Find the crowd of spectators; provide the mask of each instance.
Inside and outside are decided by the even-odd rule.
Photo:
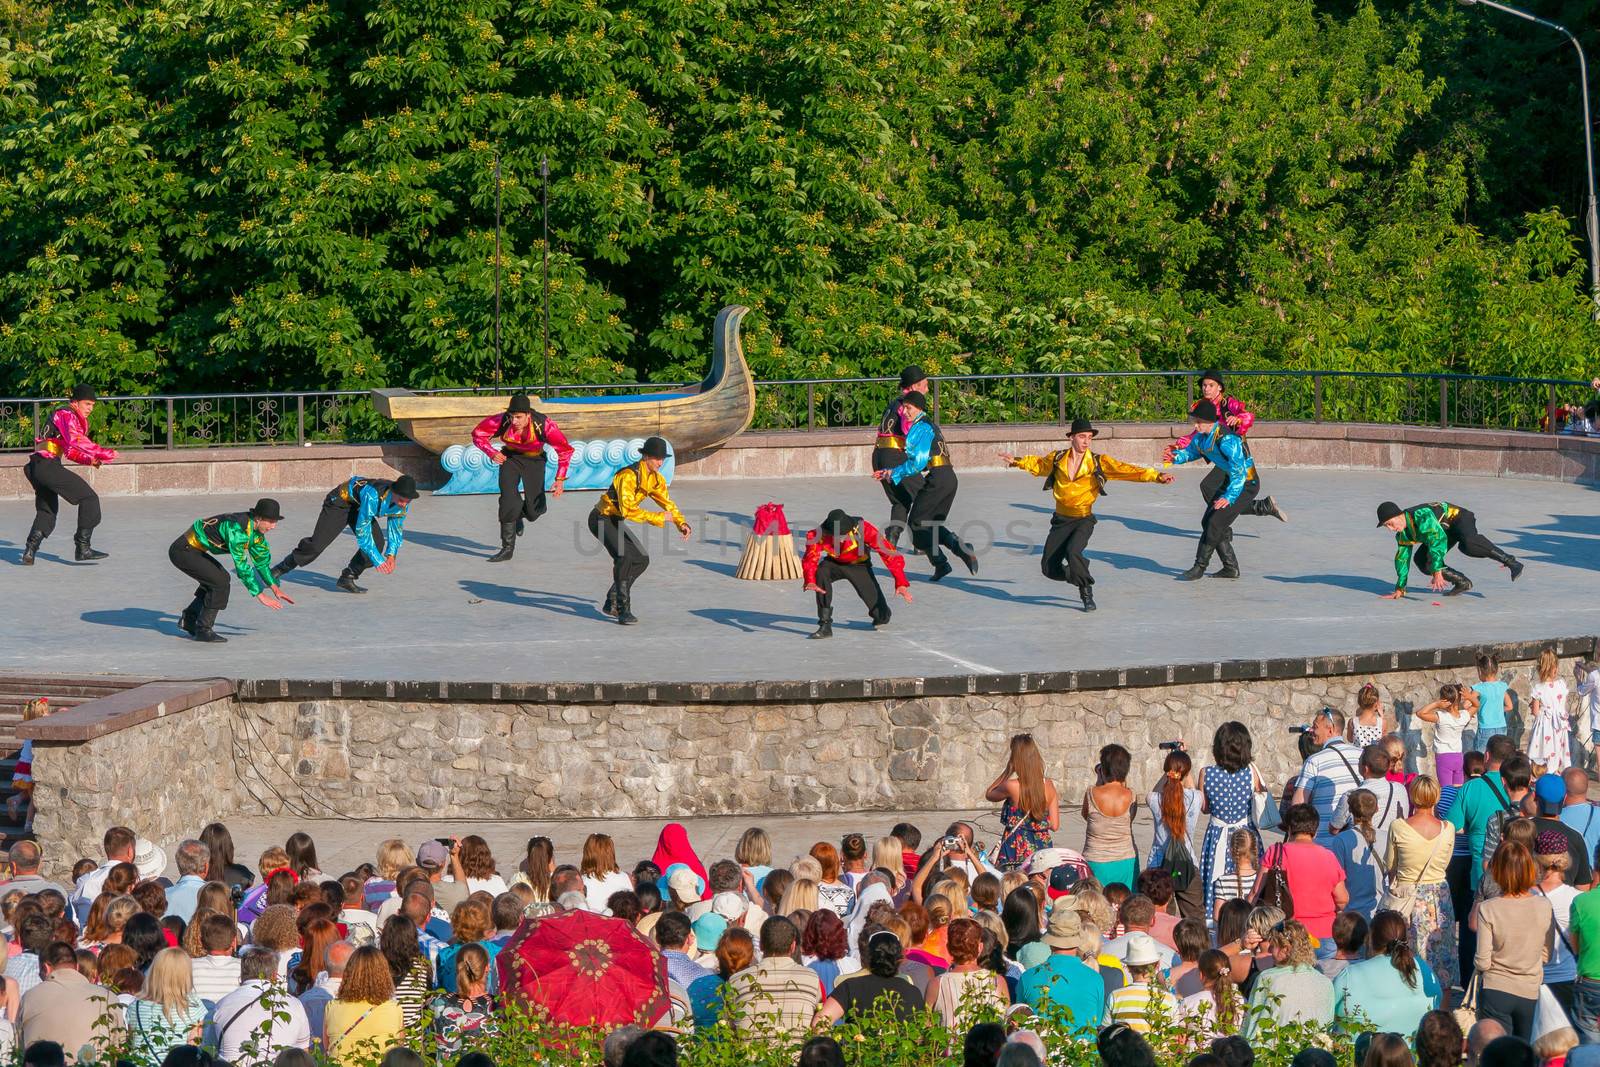
[[[426,1029],[440,1056],[466,1052],[520,994],[501,958],[527,923],[583,911],[601,916],[660,951],[668,1010],[655,1022],[676,1036],[726,1030],[795,1046],[803,1063],[835,1063],[829,1028],[885,1012],[906,1023],[924,1020],[966,1033],[965,1063],[1027,1067],[1052,1057],[1029,1019],[1067,1019],[1109,1067],[1148,1067],[1149,1034],[1179,1032],[1195,1067],[1237,1067],[1266,1027],[1362,1035],[1362,1067],[1581,1065],[1600,1062],[1600,822],[1587,771],[1543,748],[1537,768],[1496,717],[1472,734],[1483,708],[1512,705],[1492,663],[1481,666],[1479,688],[1447,685],[1422,722],[1461,718],[1424,774],[1413,769],[1428,753],[1394,747],[1396,715],[1364,690],[1351,714],[1325,707],[1300,735],[1303,765],[1278,793],[1257,769],[1251,730],[1233,721],[1216,730],[1204,766],[1180,745],[1142,796],[1129,785],[1130,752],[1105,745],[1082,797],[1083,840],[1061,842],[1060,796],[1036,744],[1020,734],[988,798],[1002,804],[998,840],[984,844],[974,823],[956,822],[930,837],[908,822],[814,844],[803,856],[775,856],[769,834],[752,826],[729,856],[705,863],[682,824],[665,825],[650,858],[623,864],[609,835],[594,833],[568,858],[541,835],[504,863],[481,837],[376,842],[370,861],[338,874],[322,871],[314,840],[300,832],[241,865],[226,827],[215,823],[174,846],[172,879],[165,849],[122,826],[105,831],[101,858],[76,862],[70,880],[50,881],[40,844],[15,842],[0,895],[6,965],[0,997],[0,1052],[20,1051],[40,1066],[100,1058],[114,1049],[149,1064],[195,1048],[228,1063],[265,1064],[314,1049],[340,1065]],[[673,1038],[625,1028],[607,1049],[663,1063]],[[1578,673],[1579,712],[1592,716],[1600,671]],[[1140,856],[1134,822],[1146,817],[1154,829],[1151,854]],[[1325,1067],[1311,1043],[1294,1067]],[[1540,715],[1554,692],[1542,670]]]

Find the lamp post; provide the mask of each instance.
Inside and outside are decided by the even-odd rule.
[[[1600,323],[1600,218],[1597,214],[1596,189],[1592,127],[1588,90],[1586,57],[1578,40],[1566,27],[1523,10],[1492,0],[1459,0],[1465,6],[1484,6],[1537,24],[1560,33],[1572,44],[1577,53],[1580,71],[1580,84],[1587,178],[1587,193],[1584,225],[1587,239],[1590,271],[1590,295],[1595,307],[1591,317]]]

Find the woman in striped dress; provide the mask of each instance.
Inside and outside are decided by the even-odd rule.
[[[432,969],[428,957],[419,944],[416,926],[404,915],[393,915],[385,922],[380,937],[380,948],[388,964],[394,987],[394,996],[401,1006],[404,1026],[410,1027],[420,1019],[430,995]]]
[[[1203,799],[1202,810],[1210,816],[1201,851],[1200,872],[1206,890],[1205,915],[1214,917],[1216,906],[1214,887],[1218,879],[1234,870],[1234,864],[1227,844],[1232,831],[1248,828],[1256,838],[1258,852],[1260,845],[1258,829],[1255,825],[1254,802],[1257,792],[1265,792],[1265,786],[1252,764],[1252,740],[1247,727],[1235,720],[1220,725],[1214,735],[1212,750],[1214,765],[1202,769],[1199,786]]]

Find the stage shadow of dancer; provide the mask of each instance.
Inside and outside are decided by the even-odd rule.
[[[478,580],[464,579],[457,582],[460,588],[474,598],[503,603],[517,607],[532,608],[570,617],[604,621],[613,621],[601,612],[598,604],[591,599],[567,594],[517,588]]]
[[[764,630],[807,637],[816,626],[816,619],[811,616],[782,615],[759,611],[733,608],[706,608],[692,610],[690,614],[737,630],[743,633],[757,633]],[[870,624],[864,622],[859,628],[870,630]],[[858,628],[853,623],[849,628]]]
[[[1047,594],[1038,595],[1014,593],[995,587],[1014,585],[1010,579],[997,580],[947,577],[942,581],[945,586],[990,599],[1029,606],[1076,606],[1073,602],[1059,596]]]
[[[1117,515],[1103,514],[1096,516],[1103,521],[1116,521],[1131,531],[1176,537],[1188,540],[1194,540],[1194,531],[1176,527],[1150,520]],[[1013,502],[1010,506],[1019,510],[1046,515],[1055,514],[1052,507]]]
[[[282,576],[281,580],[283,584],[294,584],[327,591],[338,590],[337,577],[303,569],[297,569]]]
[[[129,607],[121,609],[88,611],[80,614],[80,620],[88,624],[152,631],[177,636],[188,636],[178,627],[178,614],[146,608]]]
[[[455,535],[434,533],[406,528],[404,535],[404,541],[452,553],[478,557],[489,551],[493,546]]]
[[[735,577],[738,569],[737,564],[724,563],[695,559],[683,560],[686,565],[698,567],[728,577]]]
[[[1541,561],[1561,566],[1595,570],[1600,568],[1600,539],[1600,516],[1572,515],[1555,515],[1547,522],[1506,531],[1511,536],[1506,543],[1520,556],[1530,556]]]
[[[1312,585],[1322,585],[1373,594],[1383,594],[1393,591],[1394,583],[1383,579],[1360,575],[1334,574],[1314,574],[1287,576],[1272,575],[1262,575],[1265,580],[1283,584]],[[1423,593],[1418,593],[1420,599]]]

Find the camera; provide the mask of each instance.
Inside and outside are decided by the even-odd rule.
[[[1304,734],[1311,732],[1311,726],[1308,724],[1296,724],[1288,727],[1288,731],[1292,734]]]
[[[1176,741],[1165,741],[1158,743],[1157,748],[1163,751],[1177,751],[1183,748],[1183,742],[1180,740]]]
[[[230,888],[229,894],[232,905],[236,910],[241,904],[245,896],[245,889],[243,885],[233,884]]]
[[[965,846],[965,842],[960,836],[952,835],[944,838],[943,842],[943,846],[946,852],[952,852],[964,850]]]

